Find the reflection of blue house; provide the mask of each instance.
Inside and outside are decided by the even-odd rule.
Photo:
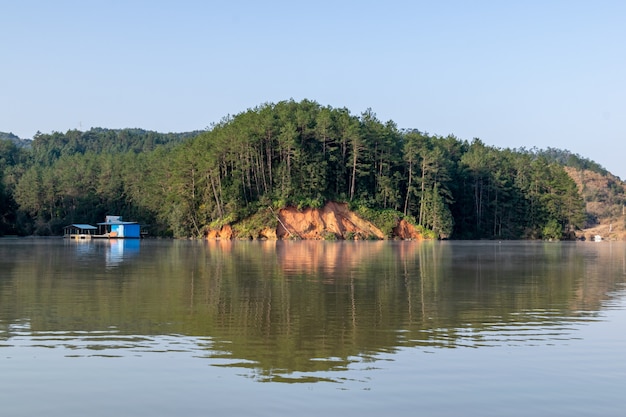
[[[122,221],[122,216],[106,216],[105,222],[101,223],[98,223],[102,235],[111,238],[140,238],[140,225],[136,222],[132,222]]]
[[[108,241],[106,256],[106,263],[107,267],[113,267],[121,264],[124,260],[128,260],[139,253],[140,247],[140,242],[135,239],[113,239]]]

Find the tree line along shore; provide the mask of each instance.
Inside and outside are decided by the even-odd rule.
[[[140,129],[90,129],[36,134],[31,142],[3,135],[0,139],[0,235],[59,235],[68,223],[98,223],[109,213],[144,224],[151,236],[205,237],[228,226],[236,238],[262,238],[264,229],[280,229],[280,209],[321,209],[331,202],[341,204],[382,232],[382,236],[370,234],[370,238],[393,238],[400,223],[411,226],[424,238],[480,239],[560,239],[574,236],[597,219],[588,208],[593,198],[610,199],[610,210],[617,211],[626,202],[623,183],[594,162],[563,149],[502,149],[490,146],[478,139],[462,140],[453,136],[432,135],[415,129],[400,129],[393,121],[381,122],[370,108],[356,116],[347,109],[323,106],[311,100],[271,102],[225,118],[202,131],[164,134]],[[572,175],[589,171],[612,179],[606,190],[591,197]],[[355,238],[357,232],[318,234],[317,238]]]

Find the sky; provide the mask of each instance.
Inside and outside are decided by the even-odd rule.
[[[370,108],[382,122],[393,120],[399,128],[413,128],[435,135],[453,135],[462,140],[481,139],[485,144],[499,148],[560,148],[592,160],[626,180],[626,1],[529,0],[521,1],[477,0],[293,1],[129,0],[90,1],[86,0],[0,0],[0,131],[11,132],[22,138],[31,138],[38,132],[47,133],[102,128],[138,128],[163,132],[182,132],[205,129],[228,115],[235,115],[265,103],[308,99],[333,108],[346,108],[356,116]]]

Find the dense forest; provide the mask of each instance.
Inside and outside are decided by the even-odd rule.
[[[269,208],[278,209],[289,205],[299,207],[320,207],[327,201],[348,202],[353,210],[365,209],[407,220],[428,229],[441,238],[473,239],[484,238],[514,239],[537,238],[560,238],[585,224],[585,207],[580,191],[563,167],[578,166],[600,171],[604,168],[588,160],[561,150],[498,149],[487,145],[478,139],[461,140],[453,136],[438,136],[415,130],[400,130],[393,121],[381,122],[370,108],[357,116],[342,108],[325,107],[311,100],[292,101],[265,104],[224,119],[201,132],[164,134],[136,129],[96,129],[47,134],[37,133],[29,145],[8,136],[0,140],[0,234],[34,235],[57,235],[70,223],[98,223],[107,214],[118,214],[146,225],[152,236],[200,237],[211,227],[234,223]]]

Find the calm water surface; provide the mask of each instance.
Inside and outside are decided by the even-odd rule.
[[[393,413],[420,416],[624,416],[626,377],[626,244],[619,242],[281,242],[103,241],[80,242],[57,239],[0,239],[0,401],[3,416],[192,416],[225,415],[267,416],[300,415],[378,416]]]

